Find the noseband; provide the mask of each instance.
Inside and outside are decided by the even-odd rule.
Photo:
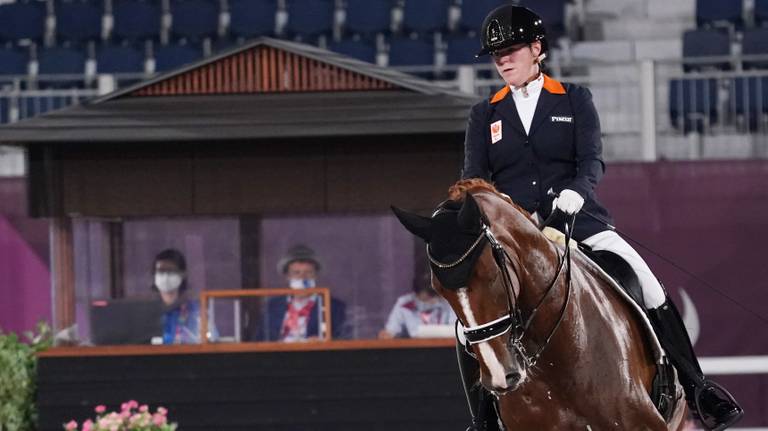
[[[571,285],[571,267],[570,248],[569,244],[573,229],[574,215],[566,225],[565,248],[562,256],[558,256],[559,260],[558,270],[544,294],[532,310],[527,319],[523,320],[522,312],[515,296],[509,270],[510,256],[494,235],[487,223],[481,219],[481,231],[477,238],[465,253],[456,261],[449,263],[444,263],[436,260],[430,252],[429,244],[427,244],[427,255],[431,263],[442,270],[454,267],[462,263],[485,238],[491,246],[495,263],[501,274],[508,303],[508,309],[506,315],[492,321],[476,326],[464,326],[463,334],[470,346],[491,340],[512,331],[507,344],[508,349],[518,355],[526,368],[534,366],[563,320],[570,299]],[[539,347],[535,353],[531,355],[527,353],[522,341],[540,306],[554,288],[565,266],[566,270],[566,297],[560,312],[560,316],[543,343]]]

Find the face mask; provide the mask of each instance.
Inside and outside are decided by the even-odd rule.
[[[155,275],[155,285],[160,292],[167,293],[177,290],[180,286],[182,282],[182,278],[180,274],[176,273],[166,272],[156,272]]]
[[[315,279],[289,279],[289,287],[293,289],[298,289],[315,288]]]

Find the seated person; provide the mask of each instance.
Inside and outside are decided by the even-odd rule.
[[[188,286],[186,276],[186,262],[182,253],[174,249],[166,249],[156,256],[153,264],[154,276],[153,290],[157,291],[166,307],[163,317],[163,344],[191,344],[200,342],[200,305],[197,299],[187,297]]]
[[[384,339],[395,338],[412,338],[418,336],[420,328],[424,325],[452,325],[455,320],[455,315],[449,304],[432,289],[430,280],[431,274],[427,271],[421,275],[414,278],[413,292],[399,297],[390,313],[384,329],[379,332],[379,338]]]
[[[322,318],[321,314],[322,310],[318,305],[322,299],[322,294],[298,295],[274,297],[268,299],[264,328],[267,334],[262,338],[266,341],[283,341],[288,342],[303,341],[322,338],[319,324]],[[289,287],[298,290],[316,287],[316,279],[321,266],[312,249],[302,245],[297,245],[292,247],[284,257],[278,262],[278,270],[284,277]],[[346,306],[341,300],[331,297],[331,322],[333,338],[343,338]]]

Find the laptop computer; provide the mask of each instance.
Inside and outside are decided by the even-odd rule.
[[[120,299],[118,300],[94,300],[90,305],[91,342],[96,345],[134,344],[150,344],[153,337],[163,337],[163,314],[165,309],[163,303],[158,299],[154,300],[138,299]]]

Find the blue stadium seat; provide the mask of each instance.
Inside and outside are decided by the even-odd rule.
[[[38,41],[42,39],[44,34],[45,6],[43,2],[36,1],[34,2],[20,2],[0,5],[0,41],[13,41],[29,39]]]
[[[208,37],[212,37],[217,34],[219,25],[219,2],[216,0],[172,0],[170,4],[170,10],[172,17],[172,33],[175,38],[187,38],[193,40],[199,40]]]
[[[155,55],[155,70],[162,72],[172,70],[190,63],[196,62],[202,58],[203,54],[200,48],[184,45],[167,45],[156,48]]]
[[[508,2],[504,0],[472,0],[470,1],[463,1],[461,7],[461,16],[459,24],[462,29],[470,31],[479,31],[484,19],[490,11],[503,4]]]
[[[465,64],[475,64],[477,60],[476,60],[475,56],[481,48],[479,39],[476,37],[464,37],[462,38],[452,38],[447,40],[446,63],[450,65]]]
[[[83,74],[85,71],[86,56],[84,50],[60,47],[53,47],[39,51],[38,56],[38,73],[42,75],[49,74]]]
[[[85,51],[79,49],[59,47],[53,47],[38,51],[38,74],[42,75],[38,80],[39,88],[65,88],[80,87],[84,85],[84,79],[86,56]],[[62,79],[48,79],[47,75],[77,75],[70,77],[66,77]]]
[[[544,23],[548,38],[550,41],[550,45],[554,45],[554,41],[564,35],[565,31],[565,0],[522,0],[519,4],[530,8],[535,11],[542,19]]]
[[[763,27],[759,28],[746,29],[743,34],[742,45],[742,55],[768,55],[768,28]],[[745,60],[743,66],[748,69],[753,68],[768,68],[768,61],[764,60],[760,61],[753,61]]]
[[[404,7],[403,26],[406,31],[411,31],[423,33],[447,30],[448,24],[448,16],[449,10],[452,0],[406,0]]]
[[[730,89],[729,99],[736,114],[744,116],[749,128],[753,130],[757,128],[760,118],[768,114],[768,77],[736,77]]]
[[[113,33],[114,37],[121,40],[134,40],[155,39],[159,38],[162,12],[158,1],[126,0],[114,0],[113,7],[114,24]]]
[[[139,73],[144,72],[145,57],[142,50],[129,46],[121,46],[107,45],[98,48],[96,55],[96,69],[97,73]]]
[[[401,38],[397,38],[390,41],[389,58],[389,66],[434,65],[434,47],[432,42],[419,39]]]
[[[727,32],[715,29],[700,29],[687,31],[683,34],[683,58],[726,56],[730,55],[730,39]],[[685,70],[697,70],[706,67],[715,67],[721,69],[730,69],[730,63],[727,61],[715,61],[710,63],[693,63],[686,65]]]
[[[27,51],[24,51],[12,49],[0,49],[0,75],[26,75],[28,71],[29,55]]]
[[[742,0],[696,0],[696,17],[698,26],[703,26],[709,24],[724,22],[730,23],[740,28],[744,22],[742,16],[743,12]]]
[[[230,26],[230,31],[233,36],[247,38],[274,34],[275,30],[275,18],[277,10],[276,0],[229,0]]]
[[[307,36],[314,36],[322,34],[331,34],[334,22],[335,5],[333,0],[288,0],[287,4],[288,16],[288,20],[285,29],[289,34]]]
[[[54,4],[55,15],[56,19],[56,29],[57,39],[61,40],[79,42],[98,39],[101,35],[102,30],[101,26],[103,13],[101,2],[97,3],[92,0],[57,0]]]
[[[768,0],[754,0],[754,15],[756,24],[761,25],[765,25],[768,21]]]
[[[675,79],[670,81],[669,100],[670,119],[674,127],[682,130],[686,133],[690,131],[701,131],[707,128],[710,123],[716,120],[718,100],[717,81],[709,78],[699,79]]]
[[[376,63],[376,48],[371,44],[365,41],[355,41],[350,39],[346,39],[339,42],[330,43],[329,50],[363,61],[370,63]]]
[[[347,0],[345,28],[348,32],[363,35],[370,35],[378,33],[386,33],[390,31],[393,0]]]
[[[0,97],[0,124],[5,124],[9,122],[10,116],[10,106],[9,99],[5,97]]]

